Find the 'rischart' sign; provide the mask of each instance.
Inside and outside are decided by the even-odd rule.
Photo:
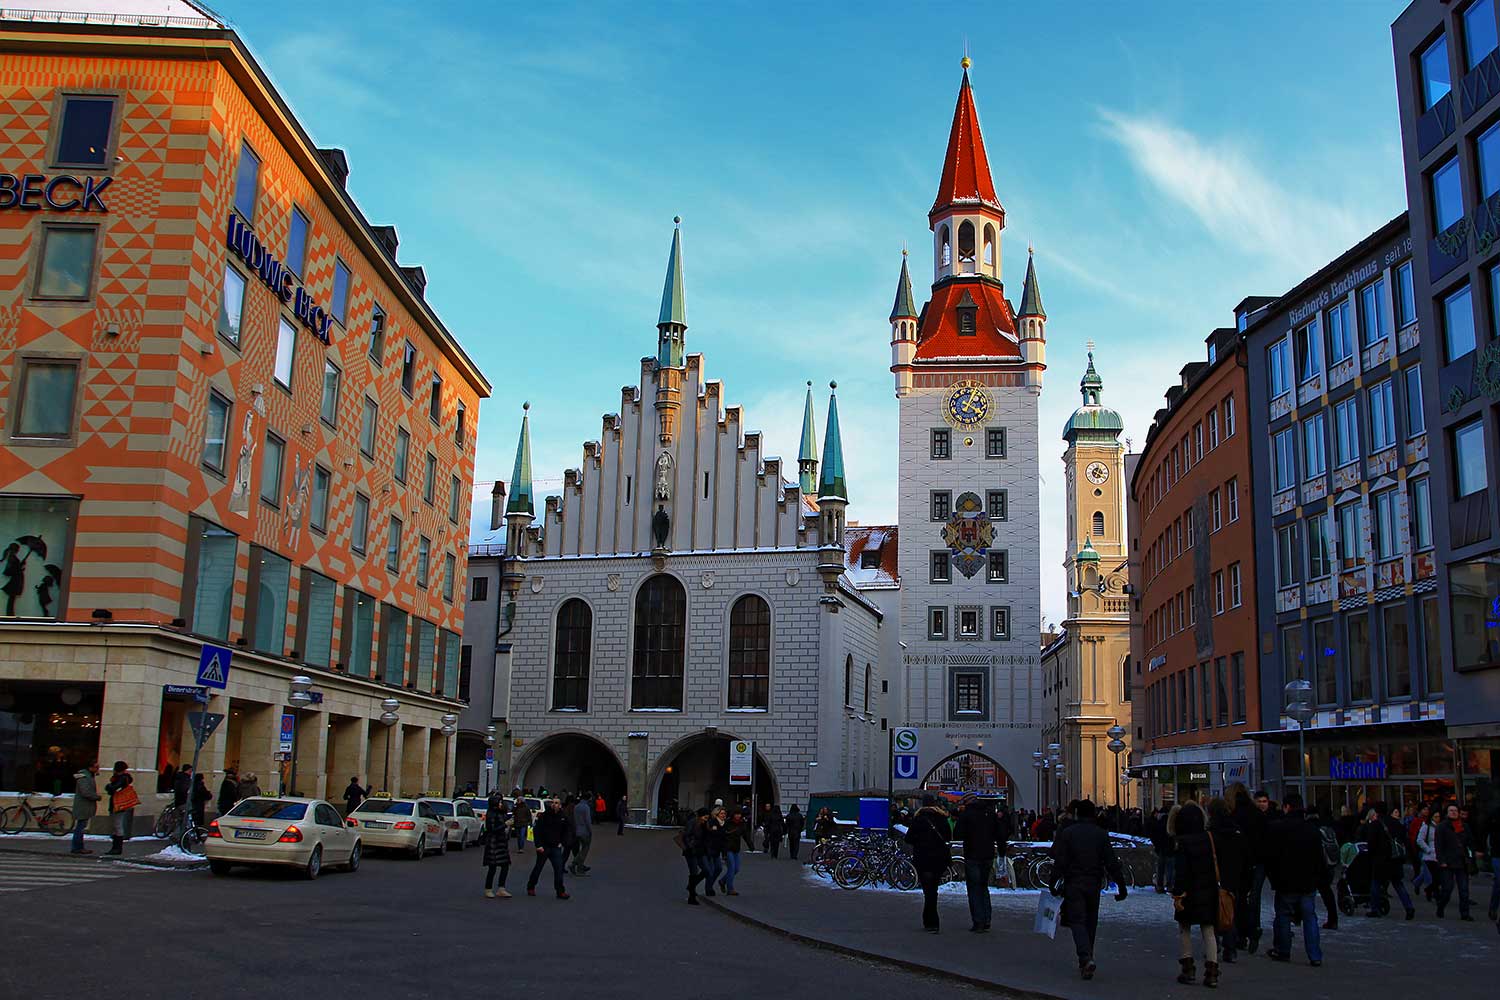
[[[87,176],[81,179],[73,175],[58,175],[50,177],[39,174],[16,175],[9,173],[0,173],[0,210],[9,209],[96,212],[108,212],[100,195],[113,181],[113,177]]]
[[[227,245],[284,303],[291,304],[297,319],[325,344],[330,343],[331,314],[307,292],[290,269],[261,242],[252,229],[231,211],[228,220],[226,239]]]

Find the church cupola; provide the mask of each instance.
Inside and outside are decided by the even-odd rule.
[[[1115,444],[1124,429],[1122,419],[1117,412],[1102,405],[1102,380],[1094,365],[1093,343],[1089,342],[1088,366],[1080,382],[1082,405],[1076,409],[1064,427],[1063,438],[1071,444],[1079,441]]]
[[[951,129],[939,188],[928,217],[934,235],[935,280],[964,274],[981,275],[998,280],[1000,276],[1000,234],[1005,224],[1005,213],[994,188],[968,73],[970,61],[966,55],[962,61],[964,71]]]
[[[891,367],[896,377],[896,395],[900,397],[908,394],[912,386],[911,366],[917,347],[919,314],[915,305],[907,259],[908,252],[903,248],[901,268],[893,307],[890,315],[892,360]]]
[[[848,501],[836,397],[836,382],[830,382],[830,395],[822,464],[818,488],[820,553],[818,567],[827,591],[831,594],[844,570],[844,542],[846,510]]]
[[[681,394],[685,363],[685,333],[687,326],[684,291],[680,228],[674,228],[658,321],[657,386],[655,406],[658,414],[660,444],[670,446],[674,439],[681,406]],[[680,227],[681,217],[674,217],[674,227]]]
[[[817,471],[818,467],[817,448],[814,425],[815,421],[812,392],[812,382],[808,381],[798,462],[800,491],[804,498],[814,498],[818,488]]]

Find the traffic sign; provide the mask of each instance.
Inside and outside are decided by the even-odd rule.
[[[753,768],[753,741],[731,740],[729,744],[729,782],[731,786],[747,786],[752,784]]]
[[[222,690],[226,688],[232,660],[232,651],[227,648],[206,643],[201,651],[196,683],[203,686],[213,687]]]
[[[892,747],[894,753],[916,755],[918,751],[918,732],[917,728],[904,727],[894,729]]]
[[[196,739],[197,748],[201,748],[223,720],[224,714],[202,711],[188,712],[189,722]]]
[[[913,753],[909,754],[898,753],[893,756],[893,766],[895,778],[906,780],[915,780],[918,776],[919,767],[917,754]]]
[[[494,752],[493,748],[487,748],[485,752],[485,762],[492,765],[494,761]]]
[[[296,715],[291,712],[282,712],[278,746],[278,753],[292,753],[295,739]]]

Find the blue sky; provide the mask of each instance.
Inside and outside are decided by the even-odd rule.
[[[926,213],[936,188],[966,46],[995,184],[1007,211],[1003,275],[1016,298],[1031,242],[1049,316],[1047,381],[1041,415],[1044,616],[1057,622],[1065,606],[1060,428],[1077,401],[1087,339],[1095,341],[1106,394],[1139,447],[1166,388],[1245,294],[1279,294],[1405,207],[1389,28],[1401,2],[953,4],[644,4],[536,5],[358,2],[305,4],[290,18],[283,5],[217,0],[318,143],[348,150],[351,190],[371,221],[399,225],[402,262],[426,266],[429,298],[496,387],[480,416],[478,492],[510,474],[522,399],[532,401],[535,465],[541,490],[555,489],[655,345],[655,321],[673,215],[683,216],[689,343],[774,453],[795,458],[804,382],[837,379],[853,518],[872,524],[895,519],[895,415],[886,324],[904,242],[910,244],[919,300],[931,269]]]

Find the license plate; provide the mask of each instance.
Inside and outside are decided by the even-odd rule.
[[[389,823],[377,821],[365,821],[364,826],[370,829],[386,829],[390,827]]]
[[[235,829],[235,839],[262,841],[267,840],[267,832],[262,830]]]

